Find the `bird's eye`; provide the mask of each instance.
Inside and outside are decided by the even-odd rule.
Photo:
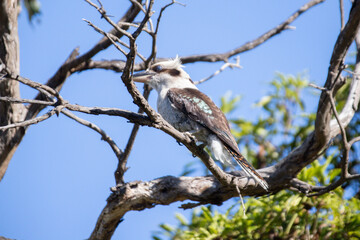
[[[162,69],[163,68],[159,65],[157,65],[153,67],[152,70],[156,72],[160,72]]]

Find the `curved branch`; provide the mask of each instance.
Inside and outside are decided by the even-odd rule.
[[[316,159],[328,146],[329,141],[334,137],[340,133],[340,128],[335,119],[331,120],[332,115],[331,102],[326,92],[322,92],[319,102],[315,126],[315,130],[306,138],[302,145],[295,149],[287,156],[274,166],[273,167],[277,171],[270,177],[276,179],[286,176],[288,180],[296,176],[301,169]],[[331,90],[334,96],[342,84],[342,82],[336,82],[341,72],[341,68],[342,62],[347,52],[349,47],[354,40],[360,25],[360,4],[355,4],[360,1],[356,1],[350,14],[349,19],[343,31],[338,36],[331,59],[327,79],[325,85],[325,89]],[[347,102],[339,117],[345,128],[353,117],[355,113],[356,106],[359,104],[360,87],[355,73]]]
[[[0,51],[0,63],[4,62],[8,72],[12,75],[18,75],[19,73],[17,23],[18,5],[15,0],[11,4],[7,1],[2,1],[0,8],[0,20],[1,26],[7,26],[0,29],[0,45],[3,46],[1,39],[7,39],[6,41],[10,41],[10,45],[0,49],[6,49],[9,51],[3,51],[5,55],[11,52],[12,56],[2,57],[2,51]],[[70,70],[82,64],[86,64],[86,61],[90,59],[98,53],[111,45],[111,43],[105,36],[90,50],[78,58],[78,49],[74,50],[64,64],[58,70],[53,77],[49,79],[46,85],[52,88],[56,91],[60,91],[66,79],[74,72]],[[12,129],[0,135],[0,180],[2,179],[6,171],[9,162],[26,132],[26,128],[19,128],[17,129]],[[0,123],[0,125],[7,125],[12,123],[32,119],[46,106],[35,103],[31,103],[27,109],[22,105],[17,104],[13,105],[9,104],[2,108],[2,101],[0,105],[0,115],[5,116],[1,111],[10,109],[10,113],[17,113],[9,115],[14,119],[6,119],[10,121]],[[6,96],[20,98],[18,83],[11,81],[0,81],[0,96]],[[132,22],[140,11],[140,9],[137,4],[133,4],[119,22]],[[123,35],[114,29],[109,32],[119,38]],[[39,93],[34,100],[46,100],[43,94]],[[129,26],[120,24],[122,29],[127,30]],[[11,20],[11,24],[3,23],[9,20]],[[10,90],[10,92],[2,93],[6,90]],[[6,28],[11,25],[11,29]],[[3,44],[9,44],[6,42]],[[7,62],[9,60],[12,62]],[[6,87],[4,87],[4,82]]]
[[[58,91],[61,89],[66,79],[73,73],[72,69],[76,68],[81,65],[86,65],[86,62],[96,55],[96,54],[105,49],[109,47],[112,43],[107,37],[103,37],[94,47],[84,54],[78,57],[78,49],[76,49],[72,52],[67,60],[58,70],[54,75],[54,76],[50,78],[46,84],[50,87]],[[126,25],[121,25],[121,22],[132,22],[139,13],[140,9],[136,4],[132,4],[132,5],[121,19],[119,20],[118,25],[120,25],[122,30],[126,30],[130,27]],[[37,115],[42,109],[42,107],[38,105],[31,105],[27,114],[26,119],[32,118],[32,117]],[[117,31],[117,29],[112,29],[109,33],[119,38],[124,35],[122,32]],[[42,96],[39,94],[35,99],[42,100]],[[142,0],[136,0],[141,1]]]
[[[356,36],[360,25],[360,6],[359,1],[355,1],[352,9],[350,13],[349,19],[343,30],[339,35],[335,45],[331,59],[327,78],[324,87],[329,90],[333,91],[333,96],[335,96],[338,89],[345,83],[341,81],[337,81],[343,69],[343,62],[349,48]],[[319,102],[315,124],[315,138],[318,145],[323,145],[329,141],[333,137],[329,134],[331,131],[331,126],[330,122],[332,118],[331,108],[331,104],[329,96],[324,92],[322,92]],[[331,125],[339,130],[339,126],[335,127],[333,123],[333,125]],[[347,108],[346,110],[351,110]],[[354,114],[350,111],[349,112],[353,114]]]
[[[201,204],[211,204],[220,205],[225,201],[231,198],[239,196],[235,188],[226,187],[218,182],[216,178],[212,176],[200,177],[179,177],[167,176],[147,182],[137,181],[128,183],[112,188],[113,192],[108,199],[105,207],[99,217],[95,228],[89,240],[102,239],[110,239],[114,231],[124,215],[128,212],[134,210],[139,211],[148,208],[152,208],[158,205],[168,205],[175,202],[189,200],[197,202]],[[243,177],[239,183],[242,196],[252,196],[258,194],[254,190],[255,182],[249,184],[249,178]]]
[[[198,62],[210,62],[227,61],[231,57],[250,50],[260,45],[268,40],[274,36],[279,34],[283,31],[289,28],[289,25],[295,20],[303,13],[315,6],[325,1],[326,0],[313,0],[304,5],[286,20],[280,24],[252,41],[248,42],[241,46],[232,50],[222,53],[195,55],[180,57],[183,64]],[[112,70],[118,72],[124,71],[125,66],[125,62],[121,60],[101,61],[95,61],[89,60],[88,63],[80,66],[73,70],[78,72],[86,70],[97,68],[101,69]],[[144,70],[146,66],[144,63],[134,64],[134,71]],[[163,61],[168,59],[160,58],[155,60],[155,62]]]
[[[110,136],[106,134],[106,132],[93,123],[90,122],[86,120],[82,119],[78,117],[74,114],[70,112],[63,109],[61,112],[68,117],[83,125],[88,127],[99,133],[102,137],[101,139],[107,142],[115,154],[118,159],[120,159],[123,154],[123,153],[120,148],[119,148],[115,142]]]
[[[124,150],[124,152],[119,160],[117,168],[114,173],[115,177],[116,184],[121,184],[125,183],[124,179],[124,175],[127,170],[127,161],[130,155],[130,153],[133,147],[140,125],[138,124],[134,124],[134,125],[129,138],[126,146]],[[144,98],[147,100],[150,94],[151,90],[149,86],[148,85],[144,85],[144,89],[143,94]],[[138,114],[142,114],[144,112],[142,108],[138,108]]]

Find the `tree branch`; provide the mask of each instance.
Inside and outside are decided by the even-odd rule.
[[[20,70],[18,24],[17,18],[20,10],[20,6],[18,1],[10,0],[4,0],[0,2],[0,72],[5,68],[18,76]],[[5,131],[0,131],[0,181],[1,181],[7,169],[9,163],[18,145],[22,138],[22,133],[14,129],[10,129]],[[20,121],[23,117],[26,110],[23,105],[8,103],[1,101],[0,104],[0,126],[11,124]],[[2,78],[0,81],[0,96],[5,97],[20,98],[19,83],[17,82],[11,81],[6,78]]]
[[[351,44],[354,40],[359,28],[360,24],[360,4],[356,4],[356,1],[352,10],[350,13],[349,19],[343,30],[339,35],[334,48],[330,63],[327,79],[324,86],[327,89],[333,89],[333,96],[335,96],[337,91],[344,83],[338,80],[340,75],[343,68],[343,62],[347,52]],[[318,145],[323,145],[329,141],[332,136],[329,134],[331,131],[330,127],[330,123],[332,116],[331,109],[331,105],[329,97],[324,91],[320,97],[315,124],[315,140]],[[336,129],[339,129],[338,125]]]
[[[114,174],[115,178],[116,184],[123,184],[125,183],[124,179],[124,175],[127,170],[127,161],[129,157],[137,134],[140,126],[139,124],[135,124],[132,130],[126,146],[124,152],[119,160],[117,168]],[[147,100],[150,94],[151,88],[147,85],[145,85],[143,95],[146,100]],[[144,112],[142,108],[139,108],[138,113],[138,114],[142,114]]]
[[[199,55],[195,55],[180,57],[183,64],[198,62],[210,62],[227,61],[231,57],[250,50],[260,45],[268,40],[274,36],[289,28],[289,25],[300,16],[300,15],[316,5],[321,3],[326,0],[314,0],[304,5],[292,15],[285,21],[252,41],[248,42],[243,45],[239,47],[223,53],[207,54]],[[80,71],[97,68],[116,71],[117,72],[123,72],[125,67],[124,61],[120,60],[113,60],[109,61],[89,61],[89,64],[79,66],[73,70],[81,72]],[[134,71],[138,71],[146,69],[146,64],[142,63],[134,64]],[[160,58],[153,61],[156,62],[163,61],[169,59]]]
[[[81,65],[86,65],[87,60],[88,61],[98,53],[109,47],[112,43],[107,37],[103,37],[94,47],[84,54],[78,57],[78,49],[74,50],[66,61],[58,70],[53,77],[49,79],[46,85],[58,91],[60,90],[64,83],[67,78],[73,73],[72,69],[76,68]],[[118,23],[121,27],[122,30],[126,30],[130,27],[122,24],[121,26],[121,22],[132,22],[139,13],[140,9],[136,4],[132,4],[132,5]],[[38,106],[31,105],[27,114],[26,119],[32,118],[32,117],[37,115],[42,108]],[[112,29],[109,33],[119,38],[124,34],[116,29]],[[35,98],[40,100],[43,98],[39,95]]]
[[[319,155],[319,153],[323,152],[328,146],[329,141],[334,137],[339,134],[339,126],[335,119],[331,122],[332,112],[330,99],[325,91],[320,96],[315,126],[315,131],[311,133],[299,147],[295,149],[287,156],[271,168],[276,169],[275,173],[271,175],[271,179],[285,178],[288,181],[297,175],[303,167],[315,160]],[[334,96],[343,82],[336,82],[336,81],[341,72],[342,62],[346,54],[358,31],[360,23],[360,4],[355,4],[352,10],[347,23],[343,30],[339,35],[335,45],[331,60],[327,79],[325,85],[324,89],[332,89],[332,93]],[[359,105],[359,100],[360,90],[358,80],[354,76],[347,102],[339,117],[343,126],[346,127],[353,117],[357,108],[352,107]]]
[[[74,114],[70,112],[63,109],[61,112],[68,117],[83,125],[88,127],[94,130],[99,133],[102,137],[101,139],[107,142],[115,154],[118,159],[119,161],[123,153],[111,137],[106,134],[106,132],[93,123],[90,122],[86,120],[82,119],[78,117]]]
[[[216,178],[212,176],[200,177],[177,177],[167,176],[147,182],[137,181],[124,184],[113,188],[114,193],[110,195],[106,205],[99,217],[95,228],[89,240],[96,239],[110,239],[117,226],[121,221],[124,215],[129,211],[140,211],[148,208],[152,208],[158,205],[168,205],[175,202],[189,200],[197,202],[201,204],[211,204],[220,205],[225,201],[234,197],[238,197],[238,193],[235,188],[230,188],[219,183]],[[252,196],[256,194],[253,188],[248,186],[247,178],[245,176],[239,184],[243,196],[247,195]]]

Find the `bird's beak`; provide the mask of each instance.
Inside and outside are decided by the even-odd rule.
[[[143,72],[137,73],[133,75],[133,81],[137,82],[148,83],[151,79],[151,77],[155,75],[155,73],[147,71]]]

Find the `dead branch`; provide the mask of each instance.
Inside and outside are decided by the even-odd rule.
[[[121,150],[110,136],[107,135],[105,131],[93,123],[90,122],[81,118],[80,118],[74,114],[66,110],[62,109],[62,111],[61,111],[63,114],[79,123],[92,129],[100,134],[102,138],[101,139],[107,142],[115,154],[118,159],[120,159],[123,153]]]
[[[288,29],[289,25],[295,20],[302,14],[313,7],[323,2],[325,0],[314,0],[304,5],[286,20],[282,23],[267,32],[255,39],[239,47],[223,53],[211,54],[195,55],[180,57],[183,64],[193,63],[198,62],[210,62],[227,61],[231,57],[250,50],[260,45],[283,31]],[[87,65],[82,65],[73,70],[78,72],[86,70],[97,68],[116,71],[117,72],[123,72],[125,66],[124,61],[120,60],[114,60],[110,61],[91,61],[91,63]],[[143,63],[134,65],[134,71],[138,71],[146,69],[147,66]],[[167,59],[161,58],[163,59],[156,59],[154,62],[162,61]]]
[[[341,29],[340,30],[342,31],[344,27],[345,23],[344,14],[344,8],[343,4],[344,6],[343,0],[339,0],[340,16]]]
[[[107,48],[113,43],[107,38],[103,37],[94,47],[82,55],[77,57],[78,53],[78,49],[76,49],[72,52],[70,56],[54,75],[54,76],[49,79],[46,85],[58,91],[60,90],[64,83],[67,78],[74,72],[73,69],[81,65],[86,65],[87,60],[88,61],[97,54]],[[138,14],[140,10],[136,4],[133,4],[124,15],[117,23],[121,25],[122,22],[132,22]],[[31,118],[39,113],[42,109],[41,107],[31,105],[27,114],[26,119]],[[122,32],[120,32],[116,29],[112,29],[109,33],[119,38],[123,36]],[[130,27],[122,24],[121,29],[126,30]],[[40,100],[43,98],[39,95],[35,98]]]
[[[57,106],[53,109],[49,111],[43,115],[35,118],[20,122],[16,123],[9,124],[5,126],[0,126],[0,130],[6,130],[11,128],[26,127],[30,126],[31,125],[36,124],[45,120],[49,118],[55,114],[57,114],[65,107],[61,105],[59,106]]]
[[[194,82],[195,85],[200,84],[204,82],[209,80],[222,72],[227,68],[237,68],[241,69],[243,67],[240,64],[240,59],[239,55],[236,59],[236,63],[232,63],[228,62],[222,65],[219,70],[218,70],[209,76],[198,81]]]
[[[140,125],[138,124],[134,124],[134,125],[127,143],[123,154],[119,160],[117,168],[114,174],[115,178],[116,184],[123,184],[125,183],[124,179],[124,175],[127,170],[127,161],[130,155],[130,153],[133,147]],[[149,86],[145,85],[143,95],[147,101],[151,91],[151,90]],[[142,108],[138,108],[138,114],[142,114],[144,112]]]

